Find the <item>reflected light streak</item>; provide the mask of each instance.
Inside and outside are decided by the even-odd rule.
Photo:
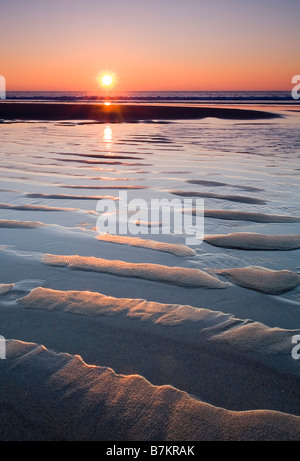
[[[107,125],[104,130],[103,135],[103,141],[107,150],[111,150],[110,149],[112,145],[112,130],[110,126],[108,125]]]

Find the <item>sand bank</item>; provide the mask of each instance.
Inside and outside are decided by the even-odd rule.
[[[249,109],[207,107],[195,107],[159,105],[119,104],[112,104],[109,106],[103,104],[67,103],[28,103],[0,102],[0,118],[5,119],[32,120],[93,120],[103,122],[126,122],[144,120],[154,120],[199,119],[207,117],[213,117],[226,119],[250,120],[255,119],[269,119],[281,117],[279,115],[265,111]]]

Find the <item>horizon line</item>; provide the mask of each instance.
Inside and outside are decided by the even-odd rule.
[[[223,89],[225,90],[216,89],[202,90],[203,89],[183,90],[179,89],[175,90],[126,90],[125,89],[121,90],[111,90],[110,93],[123,92],[134,92],[138,93],[149,92],[155,93],[166,92],[172,93],[181,92],[242,92],[287,92],[291,91],[291,87],[287,89],[278,89],[274,90],[266,89],[256,89],[258,90],[251,89],[247,89],[239,90],[241,89],[233,90],[229,90]],[[34,89],[7,89],[6,92],[91,92],[101,92],[105,94],[106,90],[73,90],[59,89],[55,90],[39,89],[40,90]]]

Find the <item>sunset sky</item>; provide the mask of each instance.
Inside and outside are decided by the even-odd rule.
[[[5,76],[8,90],[70,90],[95,91],[100,89],[97,77],[102,71],[112,71],[117,77],[115,91],[147,90],[291,90],[291,76],[300,74],[299,59],[300,27],[300,1],[294,0],[84,0],[0,0],[1,13],[0,44],[0,74]]]

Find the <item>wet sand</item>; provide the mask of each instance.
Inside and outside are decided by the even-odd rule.
[[[292,338],[300,334],[299,211],[299,114],[271,108],[197,107],[127,105],[19,103],[0,102],[0,193],[0,334],[6,338],[6,360],[0,360],[0,440],[296,440],[300,438],[300,361],[294,359]],[[204,239],[189,244],[189,227],[181,233],[168,228],[167,216],[153,207],[148,215],[137,212],[125,199],[142,200],[146,209],[155,200],[186,202],[188,218],[204,216]],[[137,225],[139,233],[102,233],[98,231],[98,219],[108,201],[111,206],[108,216],[123,224],[126,219]],[[196,207],[199,200],[204,202],[204,209]]]

